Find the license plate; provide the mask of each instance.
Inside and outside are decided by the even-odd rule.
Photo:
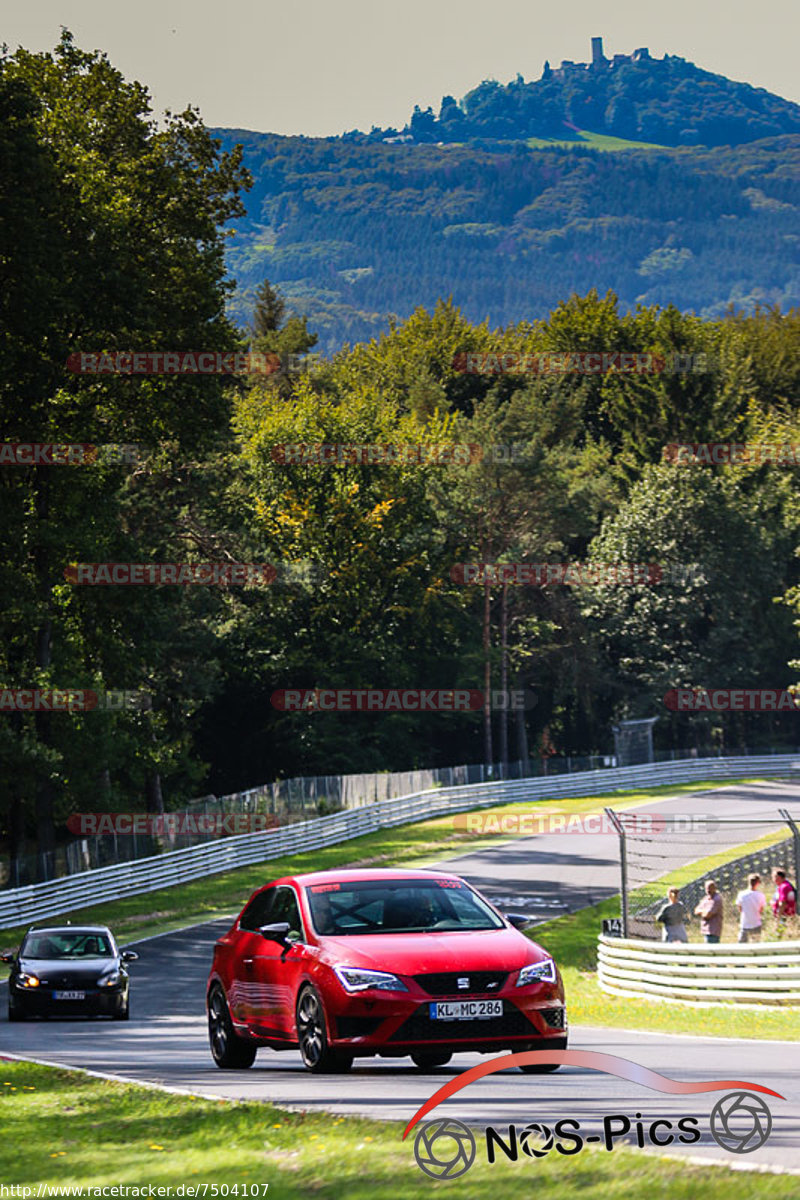
[[[486,1019],[503,1016],[503,1001],[499,999],[494,1000],[480,1000],[449,1002],[430,1002],[430,1019],[435,1020],[461,1020]]]
[[[66,991],[54,991],[54,999],[59,1000],[64,1000],[68,1001],[73,1000],[84,1000],[86,995],[85,991],[71,990]]]

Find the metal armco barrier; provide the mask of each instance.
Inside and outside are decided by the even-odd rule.
[[[601,936],[598,945],[598,981],[602,990],[613,995],[642,999],[661,999],[701,1005],[716,1005],[730,1003],[766,1005],[800,1005],[800,941],[730,944],[704,944],[657,943]]]
[[[311,851],[385,828],[443,815],[507,803],[599,795],[625,789],[719,779],[789,774],[800,771],[800,754],[727,758],[693,759],[591,771],[551,777],[538,777],[430,790],[259,833],[215,839],[198,846],[76,874],[48,882],[0,892],[0,929],[14,927],[106,901],[157,890],[176,884],[305,851]]]

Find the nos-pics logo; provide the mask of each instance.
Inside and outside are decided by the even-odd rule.
[[[483,1076],[513,1066],[545,1062],[580,1066],[603,1071],[665,1093],[684,1095],[733,1089],[715,1103],[709,1118],[710,1133],[719,1146],[732,1154],[748,1154],[766,1143],[772,1128],[772,1114],[759,1092],[785,1099],[778,1093],[761,1085],[737,1080],[716,1080],[700,1084],[683,1083],[617,1056],[588,1051],[539,1051],[504,1055],[469,1070],[447,1082],[419,1109],[404,1131],[404,1140],[421,1119],[441,1102]],[[584,1131],[579,1120],[564,1118],[550,1125],[534,1121],[522,1127],[510,1123],[502,1132],[491,1125],[484,1130],[486,1161],[491,1165],[501,1157],[516,1161],[523,1155],[536,1160],[553,1152],[567,1156],[575,1155],[592,1142],[611,1152],[617,1143],[632,1133],[639,1147],[697,1143],[701,1137],[699,1116],[682,1116],[673,1120],[662,1118],[649,1122],[638,1111],[633,1118],[623,1113],[604,1115],[600,1131]],[[476,1159],[478,1143],[474,1134],[463,1122],[450,1118],[437,1118],[420,1125],[414,1138],[414,1154],[419,1168],[434,1179],[454,1179],[466,1173]]]

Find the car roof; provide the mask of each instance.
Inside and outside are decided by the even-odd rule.
[[[305,873],[273,881],[277,883],[296,883],[302,886],[336,882],[356,882],[425,879],[451,879],[457,877],[454,872],[433,871],[422,869],[365,868],[340,869]]]
[[[26,933],[65,933],[96,934],[100,933],[111,934],[109,927],[102,925],[77,925],[65,924],[67,925],[45,926],[33,926],[28,929]]]

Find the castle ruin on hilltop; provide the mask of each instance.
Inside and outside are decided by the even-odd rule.
[[[592,37],[591,42],[592,57],[590,63],[577,63],[570,60],[562,60],[559,68],[551,70],[549,63],[545,63],[542,78],[563,77],[568,71],[581,70],[604,70],[615,69],[624,63],[641,61],[650,59],[649,49],[645,47],[635,49],[631,55],[616,54],[610,59],[606,57],[603,51],[603,37]]]

